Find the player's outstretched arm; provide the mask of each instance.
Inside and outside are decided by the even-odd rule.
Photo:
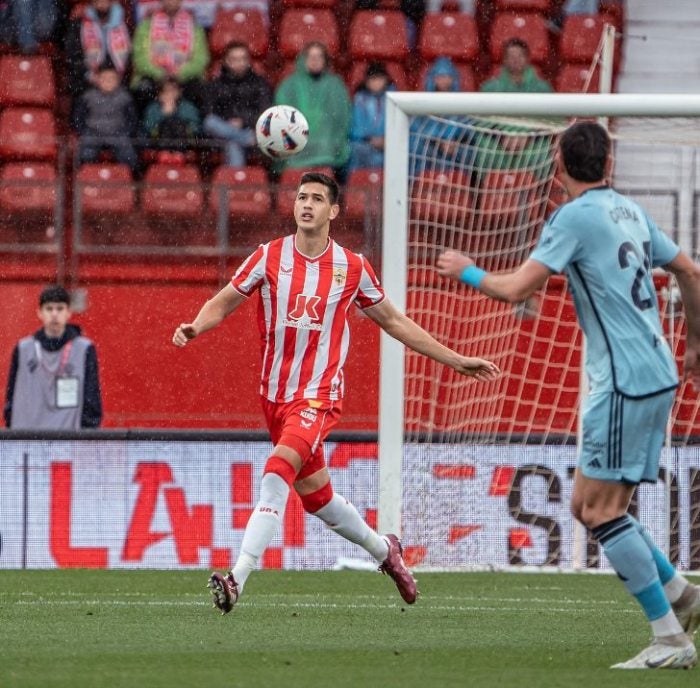
[[[364,313],[390,335],[411,349],[452,368],[462,375],[470,376],[483,381],[494,379],[500,374],[500,370],[494,363],[480,358],[463,356],[442,345],[426,331],[405,315],[399,312],[389,300],[385,299],[378,305],[365,309]]]
[[[245,297],[233,288],[231,284],[227,284],[211,299],[206,302],[193,322],[189,323],[181,323],[176,329],[172,340],[173,344],[179,347],[185,346],[188,341],[217,326],[244,301]]]
[[[552,274],[549,268],[537,261],[528,259],[516,270],[512,272],[496,273],[488,273],[478,268],[473,259],[456,251],[448,250],[440,255],[437,262],[437,272],[442,276],[466,283],[495,299],[512,303],[519,303],[526,300],[543,286]]]
[[[685,312],[687,325],[686,346],[684,365],[684,377],[691,380],[696,391],[700,391],[700,267],[687,254],[680,252],[673,261],[664,267],[675,275],[679,286]]]

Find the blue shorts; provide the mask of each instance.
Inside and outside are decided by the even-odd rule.
[[[632,483],[655,482],[658,478],[658,470],[661,450],[664,443],[668,419],[675,395],[675,389],[642,399],[631,399],[614,392],[593,393],[588,398],[583,411],[583,436],[582,447],[578,462],[578,468],[585,477],[598,480]]]

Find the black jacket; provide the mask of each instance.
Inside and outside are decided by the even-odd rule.
[[[97,357],[95,348],[92,344],[86,351],[84,389],[84,398],[81,422],[81,428],[95,428],[100,425],[102,418],[102,406]],[[43,329],[38,330],[33,336],[46,351],[58,351],[69,341],[81,335],[80,326],[68,324],[62,338],[48,338]],[[13,351],[7,384],[6,399],[4,409],[4,418],[6,427],[10,427],[11,423],[13,398],[19,358],[19,349],[16,345]]]
[[[253,128],[260,114],[272,104],[272,88],[267,80],[250,69],[243,77],[237,77],[223,64],[220,76],[209,83],[208,88],[206,114],[213,114],[225,120],[236,118],[242,118],[244,128]]]

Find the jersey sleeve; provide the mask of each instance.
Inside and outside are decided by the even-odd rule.
[[[233,288],[244,296],[249,297],[263,282],[265,275],[267,248],[262,244],[258,249],[245,260],[239,267],[235,273],[231,281]]]
[[[658,267],[666,265],[676,258],[681,248],[664,232],[659,228],[651,218],[645,216],[649,228],[651,243],[651,251],[652,267]]]
[[[360,256],[361,262],[361,273],[357,296],[354,303],[362,310],[378,304],[386,298],[385,294],[373,269],[364,256]]]
[[[543,264],[555,273],[561,273],[572,262],[576,259],[581,247],[580,240],[573,224],[565,221],[560,211],[544,225],[537,245],[529,257]]]

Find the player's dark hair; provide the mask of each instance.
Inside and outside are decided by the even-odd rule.
[[[63,287],[59,285],[53,285],[43,289],[39,297],[39,305],[40,307],[48,303],[64,303],[69,306],[70,304],[70,296],[67,290]]]
[[[242,41],[233,40],[227,43],[222,54],[223,58],[227,57],[230,52],[235,49],[241,49],[245,50],[248,55],[250,55],[250,49],[248,44]]]
[[[559,143],[563,164],[569,176],[575,180],[583,182],[591,182],[602,181],[605,177],[605,170],[611,144],[609,135],[603,126],[594,121],[583,121],[570,126],[562,135]]]
[[[307,183],[318,183],[324,185],[328,190],[328,194],[331,205],[337,204],[340,192],[338,185],[335,180],[325,174],[318,172],[308,172],[303,174],[298,185],[300,186]]]

